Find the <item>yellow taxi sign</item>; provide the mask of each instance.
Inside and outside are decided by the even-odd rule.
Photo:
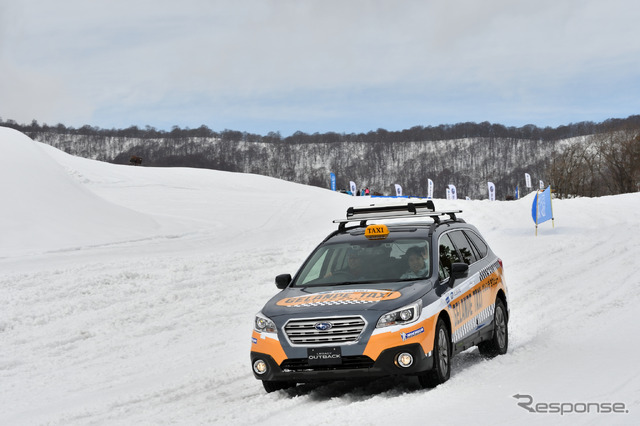
[[[365,229],[365,237],[369,239],[385,239],[389,234],[389,230],[387,226],[383,224],[376,224],[370,225]]]

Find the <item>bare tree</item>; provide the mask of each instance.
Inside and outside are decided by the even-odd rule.
[[[597,140],[597,144],[602,163],[602,167],[600,171],[609,193],[614,194],[627,193],[637,191],[640,180],[640,132],[637,130],[622,130],[598,135]]]

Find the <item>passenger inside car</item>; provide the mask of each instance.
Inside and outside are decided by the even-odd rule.
[[[429,255],[426,247],[411,247],[407,252],[407,259],[409,270],[400,277],[401,279],[420,278],[428,276],[429,272]]]

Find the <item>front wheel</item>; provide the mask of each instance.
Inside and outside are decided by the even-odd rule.
[[[500,299],[496,299],[494,317],[494,328],[492,338],[485,342],[480,343],[478,346],[480,353],[488,357],[493,357],[507,353],[508,345],[508,323],[506,309],[502,300]]]
[[[451,366],[451,355],[452,357],[450,334],[445,322],[442,318],[439,318],[436,327],[433,355],[434,357],[434,364],[433,369],[418,376],[419,381],[422,387],[432,388],[448,380],[450,376]]]

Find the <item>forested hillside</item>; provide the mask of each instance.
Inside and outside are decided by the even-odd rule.
[[[175,166],[209,168],[228,171],[260,174],[300,183],[329,188],[329,173],[335,173],[338,189],[347,187],[352,180],[361,188],[368,187],[373,191],[388,195],[393,194],[394,184],[400,184],[408,195],[427,196],[427,179],[434,180],[436,197],[444,197],[447,185],[454,184],[460,197],[487,198],[487,180],[495,183],[497,198],[503,199],[513,195],[517,185],[524,187],[524,172],[531,174],[535,187],[539,180],[552,184],[560,195],[599,195],[637,191],[640,178],[638,174],[640,134],[640,116],[632,116],[625,119],[613,119],[600,123],[586,122],[545,129],[530,125],[518,128],[486,123],[464,123],[431,127],[418,126],[407,130],[392,132],[381,129],[363,134],[316,133],[311,135],[298,132],[286,138],[275,132],[264,136],[229,130],[218,133],[205,126],[195,129],[181,129],[175,126],[169,133],[151,128],[103,129],[87,126],[76,129],[59,124],[54,127],[33,122],[29,125],[20,125],[10,120],[0,125],[16,128],[36,140],[53,146],[74,155],[108,162],[128,164],[132,155],[142,157],[142,166]]]

